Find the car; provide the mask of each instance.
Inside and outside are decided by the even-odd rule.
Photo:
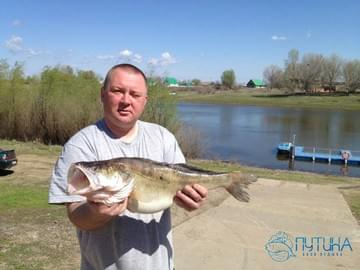
[[[2,170],[9,169],[17,164],[17,160],[15,150],[4,150],[0,148],[0,169]]]

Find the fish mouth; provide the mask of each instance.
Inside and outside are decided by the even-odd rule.
[[[135,178],[128,174],[125,178],[118,179],[118,182],[106,182],[104,175],[98,174],[94,171],[88,168],[81,166],[81,164],[72,164],[69,169],[68,178],[68,185],[67,190],[69,194],[74,195],[79,195],[84,196],[91,201],[104,203],[109,206],[113,205],[112,204],[120,202],[127,198],[133,190],[135,186]]]
[[[78,165],[72,164],[69,170],[68,177],[68,193],[70,194],[79,195],[83,195],[92,191],[94,191],[94,187],[92,187],[91,182],[88,180],[94,175],[89,175],[89,171],[85,169]]]

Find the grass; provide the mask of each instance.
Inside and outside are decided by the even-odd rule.
[[[47,195],[48,189],[43,187],[29,186],[24,186],[14,185],[6,183],[0,183],[1,196],[0,199],[0,213],[1,213],[10,209],[28,209],[48,208],[47,200],[48,196]]]
[[[58,145],[46,145],[36,141],[28,142],[24,142],[13,140],[6,140],[0,139],[0,147],[4,149],[15,149],[17,155],[22,154],[32,154],[50,156],[55,157],[53,156],[58,156],[59,152],[60,152],[62,147]]]
[[[48,188],[51,172],[61,148],[60,146],[47,146],[34,142],[25,143],[21,142],[1,140],[0,145],[4,148],[15,148],[19,162],[9,174],[0,175],[0,270],[25,269],[78,269],[80,256],[74,227],[68,220],[64,205],[47,205]],[[248,173],[253,173],[259,177],[326,185],[336,185],[343,194],[355,218],[360,222],[360,185],[359,178],[354,178],[335,176],[328,176],[310,173],[265,169],[243,166],[236,163],[226,163],[217,161],[201,160],[190,160],[191,164],[204,168],[219,171],[228,171],[241,170]]]
[[[338,96],[282,96],[278,90],[268,90],[262,89],[258,90],[250,89],[246,89],[247,90],[220,91],[208,93],[200,93],[193,91],[177,91],[177,98],[178,102],[208,103],[211,104],[236,104],[247,105],[264,106],[285,107],[308,108],[324,109],[345,110],[360,110],[360,95]]]

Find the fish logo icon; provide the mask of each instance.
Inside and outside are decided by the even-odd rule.
[[[284,262],[291,258],[292,257],[296,257],[292,249],[293,247],[293,243],[289,236],[284,232],[279,231],[269,239],[265,246],[265,249],[269,256],[275,261],[280,262]]]

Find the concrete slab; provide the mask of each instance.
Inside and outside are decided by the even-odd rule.
[[[174,229],[175,260],[176,270],[195,269],[303,269],[359,269],[360,261],[360,228],[341,194],[336,187],[310,184],[296,183],[266,179],[260,179],[250,186],[249,192],[251,199],[250,203],[241,203],[230,197],[223,202],[219,207],[213,208],[181,224]],[[351,244],[352,250],[346,246],[342,253],[332,256],[319,256],[330,253],[324,253],[323,246],[319,244],[319,250],[316,255],[308,256],[302,254],[300,246],[302,242],[298,240],[298,249],[295,250],[295,237],[307,237],[307,241],[311,241],[311,237],[325,237],[326,241],[330,241],[330,236],[337,240],[340,236],[342,243],[346,237]],[[283,262],[278,262],[272,259],[265,250],[265,246],[271,237],[279,231],[287,233],[293,244],[292,250],[297,257],[292,257]]]

